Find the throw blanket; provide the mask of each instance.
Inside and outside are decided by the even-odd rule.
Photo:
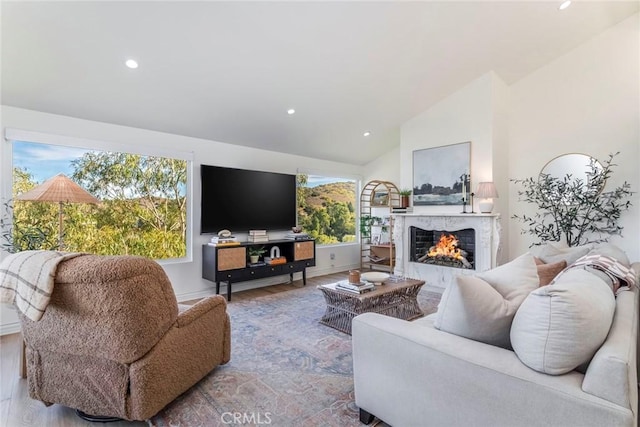
[[[78,253],[70,253],[51,251],[23,251],[9,256],[3,260],[0,266],[0,303],[13,303],[25,316],[34,321],[38,321],[43,315],[52,295],[56,270],[58,265],[61,261],[82,255]]]
[[[565,271],[572,268],[582,268],[589,267],[600,271],[606,274],[612,281],[614,293],[622,286],[626,286],[629,288],[637,286],[635,273],[632,269],[627,267],[619,262],[614,258],[602,255],[593,254],[595,255],[586,255],[580,258],[574,263],[569,266]]]

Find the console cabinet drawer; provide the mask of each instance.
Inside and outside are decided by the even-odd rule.
[[[294,261],[304,260],[311,259],[315,257],[314,251],[315,251],[315,241],[305,241],[303,242],[296,242],[294,248]]]
[[[223,271],[235,269],[245,268],[247,263],[246,248],[244,247],[234,247],[232,248],[222,248],[218,250],[218,261],[217,259],[218,267],[218,271]]]

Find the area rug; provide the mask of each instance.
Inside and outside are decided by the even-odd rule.
[[[351,336],[318,323],[325,310],[325,303],[320,291],[309,285],[301,288],[249,300],[233,301],[227,306],[231,319],[232,341],[231,362],[219,367],[165,408],[148,422],[150,426],[194,427],[205,426],[251,425],[344,427],[361,426],[358,409],[355,405],[352,372]],[[420,306],[426,314],[436,311],[441,294],[422,289],[418,297]]]

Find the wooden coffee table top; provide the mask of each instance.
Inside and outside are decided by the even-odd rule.
[[[359,294],[341,290],[336,288],[336,283],[321,285],[319,287],[327,291],[341,294],[342,295],[347,295],[356,298],[371,298],[397,290],[417,286],[421,286],[425,284],[425,281],[412,279],[406,279],[395,282],[389,279],[381,285],[376,285],[373,290]]]

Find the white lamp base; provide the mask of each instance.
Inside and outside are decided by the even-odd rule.
[[[479,202],[479,209],[481,213],[491,213],[493,208],[493,201],[488,201],[487,200]]]

